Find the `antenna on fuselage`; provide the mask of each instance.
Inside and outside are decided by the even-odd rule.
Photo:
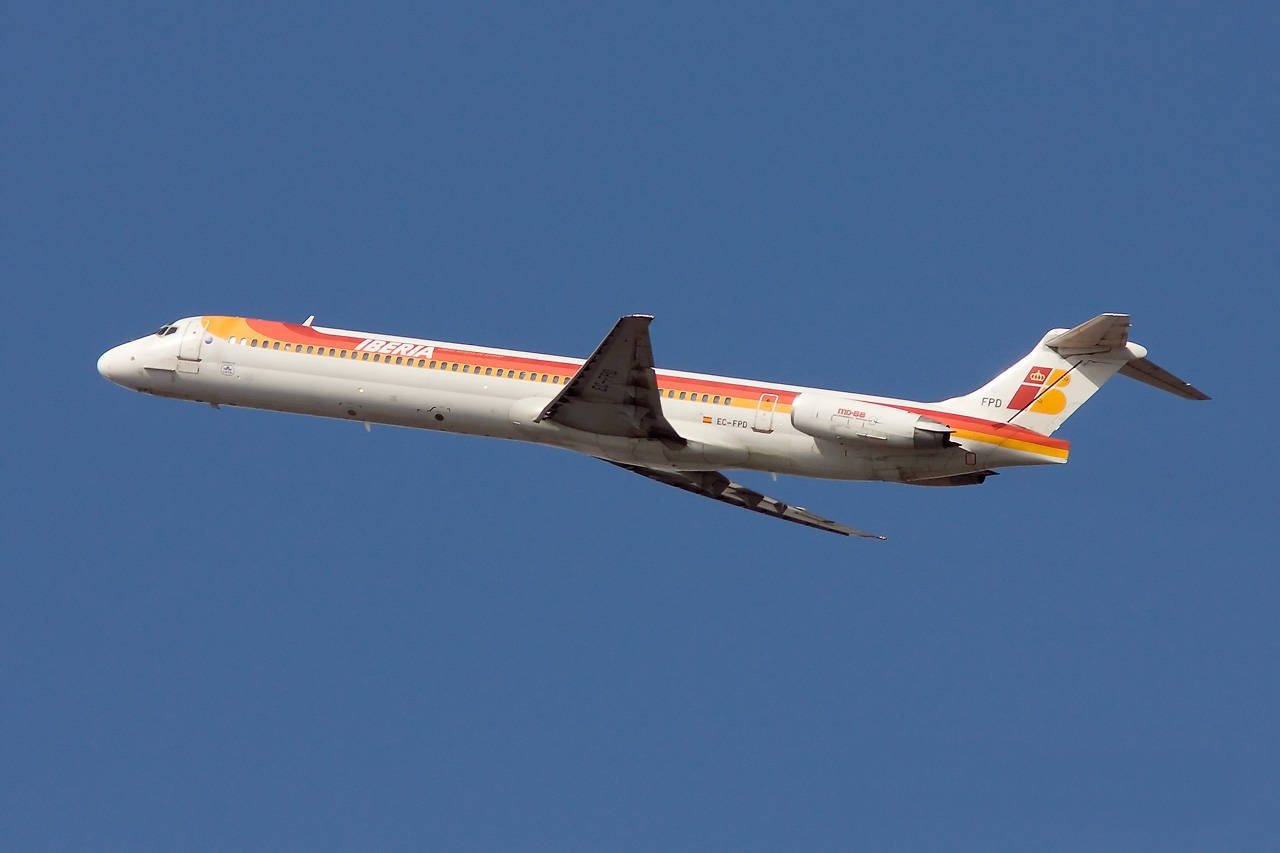
[[[311,326],[315,318],[315,314],[310,315],[302,325],[307,327]]]

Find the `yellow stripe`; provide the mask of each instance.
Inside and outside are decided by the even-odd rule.
[[[1070,451],[1065,448],[1048,447],[1030,442],[1011,438],[1001,438],[987,434],[978,433],[966,430],[954,430],[954,436],[970,439],[992,444],[1014,450],[1019,450],[1061,459],[1067,459]]]

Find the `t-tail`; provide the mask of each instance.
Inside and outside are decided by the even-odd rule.
[[[1201,400],[1210,399],[1207,395],[1147,359],[1145,348],[1128,340],[1130,317],[1124,314],[1102,314],[1070,330],[1058,329],[1048,332],[1026,356],[985,385],[969,394],[949,399],[936,405],[942,409],[995,421],[1008,422],[1049,436],[1056,430],[1113,375],[1120,373],[1184,398]]]

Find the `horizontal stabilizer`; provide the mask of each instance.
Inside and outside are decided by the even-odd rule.
[[[1072,354],[1105,352],[1124,349],[1128,341],[1128,334],[1130,326],[1130,316],[1123,314],[1102,314],[1046,342],[1046,345],[1064,354],[1066,349]]]
[[[1138,358],[1130,361],[1119,369],[1121,374],[1157,388],[1187,399],[1202,400],[1212,399],[1208,395],[1145,358]]]

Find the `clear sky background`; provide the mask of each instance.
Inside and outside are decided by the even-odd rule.
[[[1273,3],[697,4],[212,4],[14,3],[0,15],[5,390],[3,593],[0,597],[0,846],[5,849],[882,850],[1280,850],[1276,373],[1280,7]],[[891,538],[883,543],[839,538],[694,498],[592,460],[545,448],[159,400],[111,386],[93,369],[99,352],[181,316],[224,312],[585,357],[621,313],[650,312],[659,365],[929,400],[973,389],[1020,356],[1049,328],[1075,325],[1103,311],[1127,312],[1152,358],[1215,396],[1196,404],[1117,377],[1058,433],[1074,443],[1068,466],[1008,472],[978,488],[934,489],[742,475],[776,497]]]

